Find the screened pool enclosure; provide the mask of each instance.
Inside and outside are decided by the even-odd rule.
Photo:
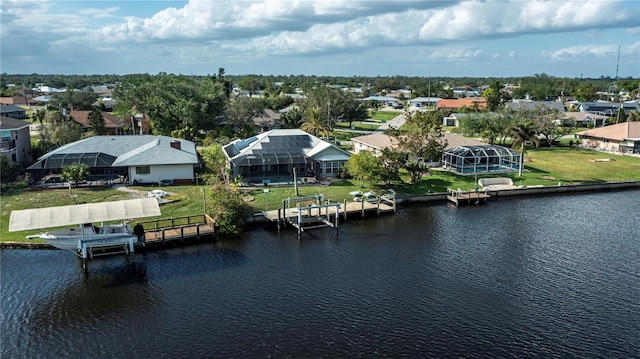
[[[521,153],[503,146],[493,145],[488,145],[484,146],[460,146],[446,150],[443,156],[443,164],[444,168],[461,175],[478,174],[496,173],[517,172],[519,168]]]
[[[250,183],[291,182],[294,167],[298,177],[298,181],[306,177],[319,179],[336,176],[349,157],[348,153],[318,138],[298,129],[279,129],[265,132],[250,138],[235,141],[223,147],[232,175],[242,177],[243,181]]]

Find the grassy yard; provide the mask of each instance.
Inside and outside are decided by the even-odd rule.
[[[528,148],[525,156],[527,160],[522,178],[516,174],[487,176],[479,177],[510,177],[515,184],[556,186],[559,182],[567,184],[631,181],[640,181],[640,158],[610,154],[575,148],[563,147],[559,148]],[[403,183],[388,186],[367,184],[362,189],[356,180],[341,180],[333,183],[329,186],[299,186],[299,193],[302,197],[322,194],[332,202],[341,202],[346,199],[351,200],[350,192],[359,189],[363,191],[382,191],[387,188],[394,188],[399,195],[408,194],[442,193],[448,188],[461,188],[465,190],[474,188],[475,176],[461,176],[433,169],[418,184],[410,184],[406,173],[401,172]],[[68,189],[27,192],[18,186],[2,195],[0,205],[1,212],[0,241],[24,241],[27,233],[23,232],[8,233],[8,226],[11,210],[67,205],[75,203]],[[168,218],[202,213],[204,205],[202,187],[194,186],[169,186],[161,188],[171,194],[167,198],[174,202],[161,205],[162,217]],[[280,207],[283,199],[295,196],[294,187],[269,187],[270,191],[266,196],[261,188],[242,188],[243,195],[253,212],[257,212]],[[119,200],[133,198],[130,193],[114,189],[72,189],[78,203],[86,203]],[[157,187],[132,186],[128,188],[144,193]],[[594,162],[590,160],[612,158],[612,162]]]
[[[391,120],[401,114],[403,113],[399,111],[376,111],[376,112],[372,118],[375,120],[380,121],[387,121]]]

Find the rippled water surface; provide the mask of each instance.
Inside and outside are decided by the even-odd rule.
[[[85,276],[75,256],[64,251],[3,250],[1,256],[1,358],[67,357],[167,357],[465,357],[640,357],[640,191],[504,200],[479,207],[456,208],[441,204],[404,206],[394,215],[343,222],[338,238],[333,230],[314,230],[298,241],[294,230],[275,231],[261,229],[250,232],[241,240],[202,244],[137,254],[133,262],[120,256],[92,260]]]

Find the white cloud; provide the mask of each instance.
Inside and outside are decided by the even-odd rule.
[[[620,50],[620,54],[624,56],[635,56],[637,59],[640,54],[640,40],[638,42],[624,46],[612,45],[594,45],[596,44],[579,45],[568,47],[553,51],[544,51],[539,55],[544,58],[550,58],[556,60],[562,60],[593,57],[600,58],[615,58]]]

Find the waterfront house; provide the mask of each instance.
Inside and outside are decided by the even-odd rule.
[[[576,133],[584,148],[590,148],[605,151],[621,153],[625,153],[640,154],[640,122],[626,122],[618,124],[595,128]]]
[[[97,136],[91,137],[65,145],[40,157],[28,170],[35,180],[52,173],[61,173],[63,167],[82,163],[89,166],[91,174],[101,175],[108,174],[122,175],[128,179],[128,184],[149,183],[191,183],[194,179],[194,167],[199,164],[194,142],[165,136],[136,135],[134,136]]]
[[[299,129],[277,129],[261,133],[248,139],[236,140],[223,147],[229,169],[234,177],[241,176],[243,181],[250,183],[266,183],[291,181],[294,167],[299,177],[312,177],[316,179],[322,179],[336,177],[349,158],[349,153],[330,143],[322,140]]]
[[[353,146],[353,152],[357,154],[363,151],[367,151],[372,152],[375,156],[380,156],[385,148],[398,149],[400,145],[398,139],[383,133],[373,133],[367,135],[355,137],[351,139]],[[475,146],[486,145],[485,143],[474,139],[465,137],[455,133],[443,132],[442,141],[446,141],[447,144],[445,150],[460,146]],[[423,161],[425,164],[431,167],[436,167],[442,165],[438,158],[436,161]],[[416,154],[408,153],[406,159],[409,161],[423,160]]]
[[[120,135],[124,133],[123,127],[126,125],[125,120],[108,112],[100,112],[103,118],[105,123],[106,135]],[[91,125],[89,122],[88,117],[91,111],[71,111],[69,114],[74,121],[79,124],[83,132],[87,132],[91,130]]]
[[[31,145],[29,123],[18,119],[2,116],[0,119],[0,129],[2,137],[0,151],[2,156],[6,157],[9,165],[17,164],[26,165],[32,161],[31,154]]]

